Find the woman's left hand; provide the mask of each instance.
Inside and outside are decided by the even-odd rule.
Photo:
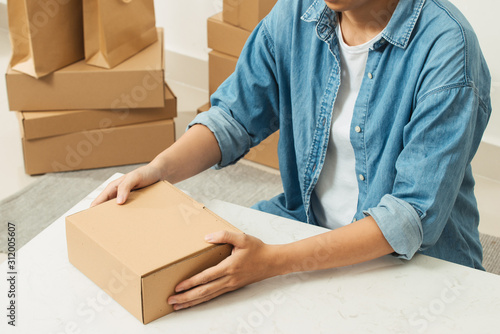
[[[232,291],[252,283],[280,274],[277,264],[279,258],[277,254],[278,245],[267,245],[257,238],[241,233],[236,233],[225,231],[221,231],[206,236],[205,241],[215,244],[227,243],[233,245],[232,254],[217,265],[207,269],[200,273],[178,284],[175,289],[176,294],[169,297],[167,302],[173,306],[174,310],[178,310],[190,307],[212,299],[227,292]]]

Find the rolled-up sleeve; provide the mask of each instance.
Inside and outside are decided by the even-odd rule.
[[[417,213],[411,205],[406,202],[391,195],[385,195],[377,207],[364,211],[365,215],[373,217],[377,223],[385,238],[395,252],[402,258],[409,260],[419,249],[423,239],[423,234],[421,220]]]
[[[279,98],[273,40],[265,22],[272,20],[272,12],[255,29],[247,41],[238,60],[235,71],[217,90],[211,97],[211,109],[198,115],[188,126],[188,128],[196,124],[206,125],[214,133],[221,151],[222,159],[214,168],[221,168],[236,162],[245,155],[248,151],[277,130],[279,126]]]
[[[188,126],[188,128],[196,124],[201,124],[206,126],[215,136],[222,153],[222,158],[220,162],[214,166],[217,170],[235,162],[245,154],[247,153],[251,144],[249,135],[243,126],[232,117],[217,106],[213,106],[209,111],[199,114]]]
[[[426,250],[437,242],[450,218],[451,213],[460,193],[465,173],[479,145],[481,137],[489,118],[489,108],[479,99],[473,86],[468,84],[462,84],[449,87],[436,89],[428,94],[419,101],[410,121],[404,129],[404,147],[395,164],[396,172],[392,193],[383,197],[377,207],[368,209],[364,213],[373,217],[387,240],[399,257],[410,260],[417,251]],[[470,196],[469,190],[464,190],[463,197]],[[472,206],[458,209],[464,211],[472,208]]]

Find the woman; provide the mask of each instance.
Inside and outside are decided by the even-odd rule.
[[[254,282],[295,271],[324,269],[354,264],[390,254],[409,260],[418,252],[482,270],[482,251],[477,228],[479,220],[473,189],[474,182],[470,165],[491,112],[489,92],[490,76],[473,30],[459,11],[448,2],[435,0],[279,0],[272,12],[257,27],[247,42],[234,74],[211,96],[212,110],[197,116],[184,136],[150,163],[112,183],[95,201],[94,205],[117,196],[117,203],[124,203],[131,189],[143,187],[162,179],[175,183],[194,175],[212,166],[223,167],[233,163],[275,130],[280,129],[279,156],[284,193],[270,200],[257,203],[254,208],[297,220],[332,228],[330,232],[286,245],[266,245],[254,237],[221,231],[205,237],[208,243],[231,243],[234,247],[232,255],[219,264],[179,284],[168,301],[177,310],[195,305]]]

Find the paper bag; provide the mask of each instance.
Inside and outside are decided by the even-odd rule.
[[[13,69],[37,78],[44,76],[54,71],[84,58],[83,26],[82,9],[82,0],[8,0],[8,6],[9,28],[13,52],[10,65]]]
[[[85,58],[87,63],[93,65],[106,68],[112,68],[131,57],[151,44],[157,41],[157,34],[155,26],[154,0],[83,0],[84,20]]]

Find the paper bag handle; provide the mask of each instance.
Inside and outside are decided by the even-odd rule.
[[[122,2],[128,4],[132,2],[132,0],[122,0]]]

